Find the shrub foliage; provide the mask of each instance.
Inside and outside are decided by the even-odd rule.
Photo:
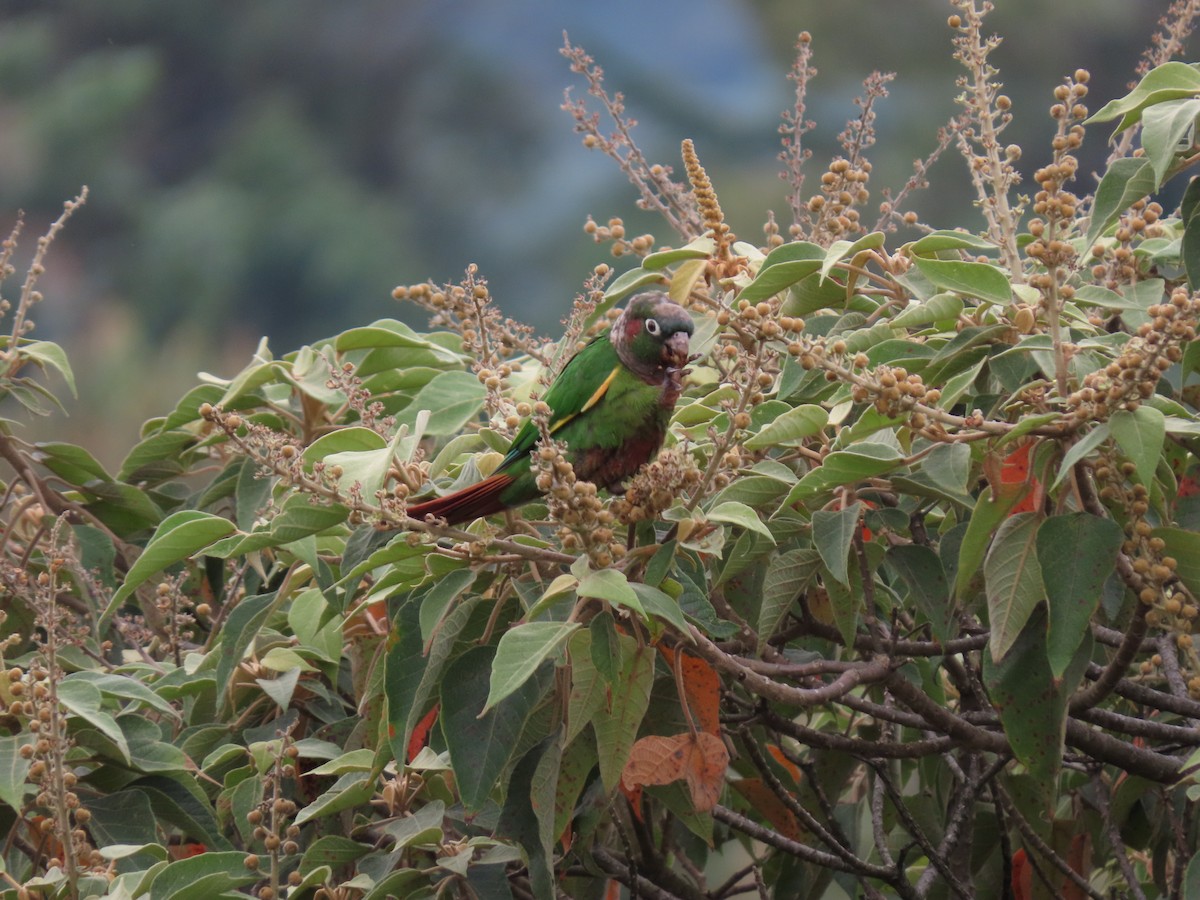
[[[1051,146],[1026,196],[1018,192],[1020,147],[1003,145],[1011,104],[996,84],[981,6],[958,0],[951,21],[963,107],[902,191],[870,199],[874,111],[891,76],[870,76],[837,155],[806,192],[805,99],[814,73],[809,35],[797,43],[796,103],[782,125],[788,227],[769,216],[761,245],[734,236],[692,143],[683,142],[684,181],[637,149],[622,101],[581,48],[563,48],[588,95],[565,101],[586,146],[612,155],[674,236],[628,236],[620,218],[585,229],[633,266],[595,268],[556,343],[502,316],[473,267],[459,284],[396,288],[434,316],[429,334],[386,318],[275,357],[265,344],[232,380],[206,377],[166,415],[148,422],[119,471],[110,472],[81,445],[29,442],[10,419],[0,439],[10,474],[3,495],[4,676],[0,680],[0,820],[7,834],[0,871],[2,897],[613,897],[739,897],[1197,896],[1194,752],[1200,745],[1200,663],[1191,633],[1200,609],[1200,422],[1196,414],[1200,188],[1191,183],[1171,213],[1150,197],[1197,160],[1200,72],[1173,59],[1194,4],[1176,4],[1130,92],[1089,116],[1084,70],[1053,89]],[[627,295],[653,285],[694,311],[698,356],[661,455],[612,497],[579,480],[553,443],[536,453],[548,499],[462,529],[406,516],[409,500],[471,484],[491,470],[553,374]],[[61,347],[28,338],[46,251],[79,197],[43,239],[9,315],[0,379],[6,396],[39,414],[57,402],[35,368],[74,381]],[[932,230],[904,208],[939,155],[954,146],[966,157],[986,228]],[[1115,138],[1094,192],[1076,159],[1087,127]],[[11,277],[16,231],[0,260]]]

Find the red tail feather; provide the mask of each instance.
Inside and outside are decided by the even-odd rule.
[[[507,506],[498,496],[514,481],[510,475],[497,473],[475,484],[448,495],[408,507],[407,513],[410,517],[423,520],[428,514],[444,519],[450,524],[457,524],[504,510]]]

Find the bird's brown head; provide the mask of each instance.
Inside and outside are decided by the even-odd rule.
[[[646,382],[655,383],[668,376],[678,378],[689,360],[689,339],[694,330],[692,318],[687,311],[660,292],[647,292],[633,296],[612,327],[610,339],[623,362]]]

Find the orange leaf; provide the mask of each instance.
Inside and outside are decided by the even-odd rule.
[[[651,736],[640,739],[634,745],[620,781],[623,786],[667,784],[681,779],[686,779],[695,809],[701,812],[712,810],[719,798],[728,762],[728,753],[721,738],[705,732],[669,736]]]
[[[619,785],[619,789],[625,797],[638,821],[644,821],[642,810],[642,798],[643,790],[642,785],[626,786],[623,781]]]
[[[1200,493],[1200,483],[1193,477],[1184,475],[1179,481],[1178,492],[1178,497],[1182,498],[1191,496]]]
[[[1000,493],[1011,495],[1016,491],[1021,497],[1010,510],[1009,515],[1035,511],[1041,506],[1044,495],[1044,490],[1040,482],[1031,472],[1031,459],[1032,451],[1036,445],[1036,441],[1028,441],[1021,444],[1004,457],[998,472],[990,471],[986,473]],[[995,470],[994,462],[989,465],[985,464],[985,468]]]
[[[792,840],[798,842],[803,841],[804,833],[794,814],[766,784],[764,780],[759,778],[744,778],[731,781],[731,786],[737,790],[751,805],[761,815],[780,833]]]
[[[1020,848],[1013,854],[1011,882],[1014,900],[1032,900],[1032,880],[1033,872],[1024,849]]]
[[[413,761],[427,743],[428,737],[433,725],[436,721],[440,706],[436,703],[414,728],[409,740],[406,750],[407,759],[409,763]]]
[[[715,669],[704,660],[683,651],[681,664],[686,702],[696,727],[713,735],[719,735],[720,678]],[[674,649],[659,644],[658,649],[674,671],[676,653]]]
[[[776,744],[769,744],[765,747],[774,760],[789,773],[796,784],[799,785],[801,778],[801,771],[784,753],[781,747]]]

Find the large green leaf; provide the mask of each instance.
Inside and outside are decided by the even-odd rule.
[[[137,588],[163,569],[193,555],[233,531],[235,527],[229,519],[193,510],[183,510],[165,518],[141,555],[130,568],[122,585],[115,593],[97,623],[98,630],[102,630],[123,602],[129,598]]]
[[[18,813],[24,811],[24,794],[33,792],[33,785],[26,783],[26,776],[33,760],[21,756],[20,748],[24,745],[33,743],[34,739],[33,734],[17,734],[13,735],[0,736],[0,803],[6,804]]]
[[[1144,403],[1132,411],[1118,410],[1111,415],[1108,425],[1111,434],[1124,454],[1135,464],[1137,480],[1144,485],[1150,484],[1162,453],[1163,444],[1166,434],[1165,418],[1162,412]]]
[[[520,688],[547,659],[557,659],[569,637],[581,626],[578,622],[537,621],[518,624],[507,630],[498,643],[491,673],[489,693],[484,708],[485,712]]]
[[[1049,665],[1055,678],[1061,678],[1089,630],[1091,619],[1099,604],[1104,583],[1113,570],[1124,535],[1121,527],[1114,521],[1081,512],[1050,517],[1041,523],[1036,537],[1036,551],[1048,604],[1048,633],[1046,641]]]
[[[475,375],[461,371],[451,370],[440,374],[423,387],[404,410],[397,414],[397,423],[413,427],[421,410],[427,410],[430,414],[424,431],[431,436],[443,436],[457,434],[467,422],[475,418],[481,410],[486,391]]]
[[[915,257],[914,262],[919,271],[942,291],[950,291],[999,305],[1007,305],[1012,299],[1012,289],[1008,278],[1002,270],[990,264],[957,260],[944,260]]]
[[[1119,217],[1132,203],[1153,192],[1157,188],[1152,163],[1143,157],[1116,159],[1107,169],[1097,188],[1085,242],[1089,248]]]
[[[214,543],[206,548],[206,555],[222,559],[243,555],[269,547],[280,547],[313,534],[318,534],[346,521],[349,515],[349,509],[339,504],[314,504],[308,495],[296,493],[287,497],[278,513],[267,522],[260,525],[250,532],[231,535]]]
[[[225,851],[204,853],[170,863],[155,876],[150,886],[150,895],[159,900],[210,900],[236,888],[255,883],[263,877],[256,871],[246,867],[246,854],[240,851]]]
[[[983,677],[992,705],[999,710],[1002,726],[1017,758],[1026,768],[1040,789],[1042,808],[1047,811],[1053,794],[1055,779],[1060,768],[1069,697],[1081,681],[1091,654],[1092,638],[1088,635],[1061,676],[1054,675],[1047,660],[1045,611],[1038,609],[1030,617],[1002,660],[997,662],[991,654],[984,654]]]
[[[898,544],[888,548],[885,557],[887,564],[903,580],[916,607],[929,621],[935,638],[943,642],[953,637],[952,628],[954,617],[954,607],[951,601],[948,579],[940,557],[929,547],[918,544]]]
[[[824,509],[815,511],[812,516],[812,534],[813,542],[824,564],[835,580],[844,585],[849,583],[847,570],[854,534],[858,524],[862,506],[858,501],[843,509],[834,511]]]
[[[611,687],[608,715],[597,715],[592,721],[596,739],[601,779],[607,791],[615,790],[649,705],[654,670],[655,650],[626,635],[618,635],[620,659],[616,678]]]
[[[754,280],[741,291],[739,299],[756,302],[777,294],[806,277],[819,272],[826,256],[826,250],[816,244],[805,242],[794,242],[782,245],[769,253]]]
[[[746,449],[757,450],[775,446],[792,445],[819,433],[828,422],[828,412],[820,406],[812,405],[801,405],[783,413],[745,441]]]
[[[486,804],[503,771],[511,761],[527,719],[553,682],[554,667],[546,663],[518,689],[484,714],[495,652],[495,647],[481,646],[467,651],[448,667],[441,688],[441,722],[463,804],[469,809],[478,810]]]
[[[1186,152],[1190,147],[1190,138],[1194,138],[1194,127],[1200,112],[1200,99],[1188,98],[1163,102],[1148,107],[1143,111],[1141,140],[1147,159],[1152,163],[1156,187],[1163,182],[1180,149]]]
[[[1130,93],[1119,99],[1111,101],[1090,117],[1086,122],[1105,122],[1118,118],[1122,119],[1117,129],[1118,133],[1139,121],[1145,108],[1157,104],[1197,96],[1200,92],[1200,71],[1188,64],[1176,61],[1170,61],[1148,72]]]
[[[1008,518],[997,531],[984,563],[984,569],[990,629],[989,650],[993,661],[1000,662],[1016,641],[1037,604],[1046,597],[1037,554],[1037,533],[1042,520],[1037,513],[1019,513]]]
[[[817,550],[808,548],[791,550],[774,556],[768,564],[763,582],[761,603],[759,607],[757,635],[765,641],[774,633],[786,616],[799,594],[809,586],[817,574],[821,557]]]

